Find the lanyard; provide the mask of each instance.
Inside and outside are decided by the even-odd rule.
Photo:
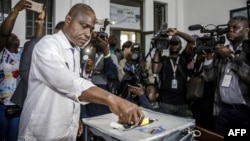
[[[95,68],[99,63],[103,57],[103,54],[102,54],[100,55],[99,55],[98,59],[95,63],[95,67],[92,69],[96,69]],[[93,73],[93,70],[92,70],[89,75],[89,78],[91,78]]]
[[[179,60],[179,55],[176,60],[176,64],[174,65],[173,61],[170,57],[171,66],[173,70],[173,76],[175,80],[176,75],[176,71],[178,66]]]

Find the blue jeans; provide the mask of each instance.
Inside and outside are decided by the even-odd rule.
[[[6,117],[5,110],[7,107],[4,105],[0,104],[0,141],[17,141],[18,134],[19,122],[20,116],[12,118],[10,118],[10,119]]]

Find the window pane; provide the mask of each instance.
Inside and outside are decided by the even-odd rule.
[[[6,17],[7,17],[9,12],[10,12],[11,6],[11,0],[0,0],[0,25]]]

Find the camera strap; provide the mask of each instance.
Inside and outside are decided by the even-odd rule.
[[[173,89],[177,89],[177,84],[176,75],[176,71],[178,66],[179,60],[180,57],[178,56],[176,60],[176,63],[174,64],[172,59],[170,57],[171,66],[173,71],[173,75],[172,86]]]
[[[100,56],[99,54],[97,61],[96,60],[95,65],[93,69],[90,73],[89,77],[90,81],[93,74],[93,72],[96,67],[99,63],[103,57],[104,55],[102,53]]]

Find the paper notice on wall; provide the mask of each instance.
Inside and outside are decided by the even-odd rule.
[[[30,2],[31,2],[32,6],[33,7],[27,9],[40,13],[41,13],[43,9],[43,4],[41,3],[35,2],[31,0],[26,0]]]
[[[111,3],[110,6],[110,21],[112,21],[113,25],[112,23],[111,27],[119,28],[123,28],[132,29],[140,30],[140,7],[125,6],[123,5],[115,4]]]

